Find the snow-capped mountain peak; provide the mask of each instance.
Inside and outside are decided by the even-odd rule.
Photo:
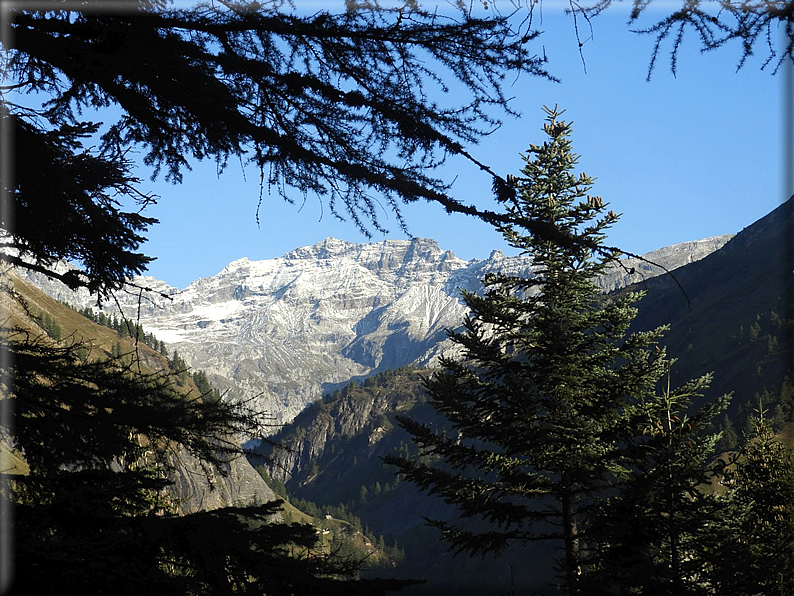
[[[219,387],[241,396],[259,395],[260,404],[279,421],[288,421],[309,403],[353,378],[363,377],[377,370],[430,361],[446,337],[446,329],[459,326],[467,312],[460,299],[460,289],[477,290],[484,275],[495,270],[530,276],[533,267],[530,258],[507,256],[495,249],[486,260],[463,261],[430,239],[388,240],[362,245],[329,237],[313,245],[295,249],[278,258],[257,261],[244,257],[231,262],[215,275],[196,280],[180,291],[153,277],[136,278],[135,284],[157,290],[140,299],[138,292],[120,293],[118,298],[127,318],[135,318],[139,312],[143,327],[174,349],[193,367],[204,370]],[[663,249],[647,256],[670,269],[702,257],[722,246],[728,236]],[[601,280],[602,288],[611,289],[663,272],[650,270],[645,262],[636,262],[634,274],[628,274],[629,267],[616,269]],[[74,294],[48,280],[31,280],[57,298],[84,306],[94,301],[86,294]]]

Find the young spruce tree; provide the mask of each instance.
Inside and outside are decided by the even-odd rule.
[[[782,596],[794,593],[794,451],[775,437],[769,420],[765,418],[763,408],[759,407],[757,415],[751,418],[752,433],[748,436],[737,463],[726,475],[725,483],[727,490],[723,497],[726,507],[712,574],[716,593],[739,594],[750,596]]]
[[[706,489],[723,467],[724,462],[712,458],[722,433],[708,433],[709,426],[728,405],[729,395],[702,402],[702,397],[711,379],[710,374],[688,382],[675,389],[670,386],[671,371],[669,367],[658,394],[633,401],[624,409],[625,433],[619,440],[624,452],[625,471],[619,479],[616,491],[610,494],[590,520],[590,532],[594,539],[589,558],[588,572],[582,582],[588,595],[636,594],[674,596],[715,594],[712,569],[719,558],[719,537],[726,511],[725,505],[713,491]]]
[[[462,350],[462,359],[442,358],[442,370],[426,382],[432,405],[451,424],[451,430],[437,430],[402,417],[400,422],[422,449],[422,460],[388,457],[406,479],[460,507],[461,517],[480,520],[479,525],[467,526],[431,520],[455,551],[473,554],[498,553],[512,543],[549,542],[563,552],[559,562],[566,594],[583,594],[591,553],[598,537],[590,534],[589,521],[630,471],[624,438],[636,431],[638,418],[629,407],[646,399],[653,402],[656,388],[670,366],[664,351],[656,345],[665,328],[627,335],[636,311],[632,306],[642,295],[635,293],[606,299],[594,281],[620,254],[604,245],[604,231],[619,218],[597,197],[589,194],[594,178],[573,172],[578,158],[571,150],[571,125],[559,119],[561,111],[544,108],[547,114],[544,130],[548,138],[541,146],[531,145],[520,176],[508,178],[509,188],[496,188],[511,223],[499,228],[510,245],[533,257],[534,271],[528,279],[498,272],[485,278],[483,295],[464,291],[464,299],[471,312],[460,331],[450,337]],[[522,222],[543,221],[566,235],[586,239],[575,246],[538,238]]]

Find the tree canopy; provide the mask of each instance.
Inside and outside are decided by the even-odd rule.
[[[761,403],[750,421],[750,431],[745,436],[746,441],[733,467],[728,470],[724,483],[726,487],[724,521],[718,533],[722,547],[715,561],[717,593],[782,596],[794,592],[794,558],[791,553],[794,546],[794,452],[775,436]]]
[[[506,16],[477,17],[463,7],[447,15],[412,6],[399,9],[355,6],[338,14],[322,12],[306,16],[282,10],[282,3],[206,2],[184,10],[165,1],[58,3],[50,10],[19,4],[8,9],[9,37],[4,40],[2,114],[6,133],[16,138],[17,169],[13,186],[5,175],[4,228],[8,230],[15,216],[14,237],[4,239],[4,259],[20,266],[23,257],[45,266],[60,257],[81,262],[85,276],[75,274],[63,280],[95,289],[117,287],[123,277],[141,272],[149,259],[137,252],[144,231],[155,221],[119,208],[118,198],[134,199],[143,205],[156,199],[139,191],[139,180],[132,175],[129,150],[144,148],[143,163],[177,184],[193,160],[213,159],[221,172],[233,160],[258,167],[263,191],[273,188],[288,200],[311,193],[324,198],[331,213],[348,218],[363,231],[382,229],[378,214],[384,200],[399,218],[399,204],[423,199],[436,202],[449,211],[477,214],[478,210],[451,197],[448,183],[428,173],[449,156],[461,156],[488,170],[468,153],[467,147],[498,126],[500,114],[512,113],[503,87],[506,77],[525,75],[550,77],[527,43],[538,33]],[[82,120],[83,111],[111,119],[103,126]],[[89,225],[103,234],[86,233]]]
[[[679,8],[667,13],[668,5],[661,11],[656,10],[654,2],[646,0],[632,0],[629,25],[636,27],[635,32],[655,37],[648,72],[649,79],[658,61],[665,42],[670,42],[669,57],[671,70],[675,75],[682,42],[688,32],[696,36],[701,46],[701,51],[713,51],[734,42],[741,44],[741,52],[737,65],[740,69],[752,55],[759,51],[766,55],[762,68],[772,65],[775,73],[787,61],[794,61],[794,2],[783,0],[772,1],[752,0],[737,2],[730,0],[684,0]],[[593,3],[571,3],[571,12],[591,24],[593,19],[617,3],[613,0],[598,0]],[[644,25],[649,18],[650,24]]]
[[[401,204],[424,200],[439,204],[445,211],[473,215],[498,225],[502,215],[452,196],[450,182],[433,173],[442,162],[455,156],[484,171],[503,192],[509,188],[500,172],[476,158],[471,147],[513,113],[504,85],[519,76],[553,77],[540,44],[536,4],[517,2],[504,14],[495,3],[452,3],[440,11],[413,1],[398,6],[350,0],[340,12],[300,13],[292,2],[216,0],[185,8],[168,0],[128,0],[121,2],[4,3],[3,85],[0,89],[0,124],[16,164],[5,164],[2,174],[2,227],[15,232],[0,241],[0,257],[6,261],[44,271],[73,286],[85,286],[95,292],[118,288],[125,278],[142,272],[151,258],[138,252],[147,229],[156,222],[140,210],[158,197],[146,193],[133,168],[132,151],[141,151],[147,172],[178,184],[196,160],[213,159],[220,173],[233,161],[255,166],[260,174],[260,199],[272,189],[290,202],[316,196],[331,214],[348,219],[365,233],[382,229],[381,214],[391,210],[402,228]],[[791,40],[791,3],[743,3],[690,1],[643,31],[658,34],[651,67],[664,40],[673,36],[672,68],[685,30],[694,29],[708,50],[738,38],[746,57],[771,36],[774,24],[783,23]],[[587,243],[583,237],[572,238],[544,221],[525,221],[532,232],[560,243]],[[570,4],[573,17],[591,22],[614,2],[604,0],[591,4]],[[51,264],[62,257],[80,264],[80,272],[55,272]],[[648,13],[649,1],[633,3],[632,24]],[[770,56],[791,57],[792,44],[778,54],[770,40]]]

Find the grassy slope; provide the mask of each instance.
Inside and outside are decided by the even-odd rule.
[[[88,358],[100,360],[110,358],[114,344],[118,343],[123,354],[136,355],[143,373],[170,369],[167,357],[145,345],[128,337],[122,337],[113,329],[94,323],[70,307],[60,303],[38,289],[24,282],[11,273],[7,273],[0,279],[0,283],[10,282],[20,301],[12,300],[6,292],[0,291],[0,312],[4,326],[17,329],[35,336],[47,335],[36,320],[45,313],[60,327],[62,336],[61,343],[83,342],[89,350]],[[12,452],[8,446],[0,443],[0,471],[14,473],[28,473],[28,467],[19,453]],[[175,378],[176,386],[186,393],[198,394],[199,390],[190,378]],[[44,341],[54,341],[45,336]]]
[[[115,330],[92,322],[73,309],[53,299],[38,289],[28,284],[11,274],[14,289],[27,305],[28,313],[18,303],[12,303],[4,293],[0,299],[0,309],[4,310],[8,317],[6,325],[10,327],[16,326],[37,335],[45,333],[35,320],[43,313],[49,315],[61,329],[63,343],[84,342],[90,349],[90,358],[96,359],[110,358],[114,343],[119,342],[123,353],[137,353],[145,373],[157,370],[168,370],[169,366],[167,358],[144,344],[127,337],[121,337]],[[192,381],[182,381],[177,384],[187,391],[198,391]]]

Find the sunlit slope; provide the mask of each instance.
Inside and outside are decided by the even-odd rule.
[[[18,329],[35,337],[44,336],[43,341],[65,344],[82,343],[85,347],[85,356],[90,359],[104,360],[111,357],[115,348],[126,362],[133,362],[132,369],[147,373],[171,370],[168,358],[139,341],[123,336],[113,329],[94,323],[71,308],[55,300],[40,290],[22,281],[12,273],[6,273],[3,280],[12,286],[17,298],[12,300],[8,292],[0,292],[0,306],[4,314],[3,320],[6,327]],[[187,453],[180,450],[173,454],[178,464],[172,477],[174,496],[182,511],[187,513],[202,509],[214,509],[230,505],[255,501],[263,502],[275,499],[275,495],[243,457],[237,458],[225,464],[225,475],[216,470],[208,470],[208,478],[198,461]],[[197,397],[201,393],[188,375],[173,374],[173,381],[180,390]],[[13,466],[15,470],[25,471],[26,467],[19,453],[3,457],[3,468]]]

